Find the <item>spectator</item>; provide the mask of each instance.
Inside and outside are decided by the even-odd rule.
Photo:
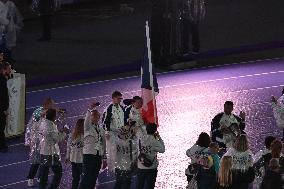
[[[6,76],[7,80],[12,79],[14,76],[13,75],[15,71],[15,70],[12,69],[11,64],[10,64],[7,62],[2,63],[7,66],[7,71]]]
[[[180,2],[171,0],[166,1],[162,0],[151,0],[151,10],[150,27],[151,47],[152,57],[152,61],[154,66],[160,68],[164,68],[176,63],[178,57],[181,53],[181,42],[180,38],[181,33],[180,20]]]
[[[7,84],[7,76],[9,72],[8,65],[9,64],[0,64],[0,152],[7,152],[8,150],[8,146],[6,145],[5,138],[5,133],[6,121],[8,113],[9,103],[9,98]]]
[[[8,62],[4,62],[1,64],[3,71],[4,74],[3,74],[7,81],[8,80],[12,78],[12,71],[11,66]]]
[[[55,0],[40,0],[36,1],[34,0],[32,6],[35,12],[36,11],[38,13],[42,24],[42,36],[37,40],[42,42],[46,41],[50,41],[51,39],[51,34],[52,20],[52,16],[54,12],[56,9],[56,5]]]
[[[80,182],[80,178],[82,173],[83,155],[83,151],[84,127],[84,119],[78,119],[75,127],[72,134],[69,138],[67,144],[67,149],[65,161],[67,163],[71,162],[72,168],[72,188],[70,189],[78,189],[78,187]]]
[[[199,29],[199,25],[200,21],[205,18],[205,12],[206,12],[205,8],[205,4],[204,0],[183,0],[182,7],[182,45],[183,53],[186,54],[189,52],[189,48],[190,36],[191,34],[192,52],[197,54],[200,50],[200,42]]]
[[[0,0],[0,7],[1,11],[0,16],[0,27],[1,49],[6,55],[9,60],[11,59],[11,53],[12,49],[16,46],[17,35],[23,26],[23,19],[19,11],[13,1],[7,0]]]
[[[139,152],[138,161],[137,182],[137,189],[143,189],[145,184],[147,185],[147,189],[154,189],[157,175],[158,171],[158,164],[157,153],[164,153],[165,151],[165,147],[164,143],[162,139],[157,131],[157,125],[153,123],[146,125],[147,135],[141,138],[138,143],[139,143]]]
[[[165,25],[163,21],[165,12],[164,11],[165,1],[161,0],[152,0],[151,3],[151,12],[150,25],[151,31],[150,29],[151,35],[150,33],[151,39],[151,48],[153,64],[156,66],[164,64],[162,51],[161,48],[163,45],[164,32],[162,32],[162,29],[164,26]]]

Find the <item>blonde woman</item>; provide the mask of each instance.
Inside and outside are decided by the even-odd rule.
[[[251,183],[254,179],[254,171],[252,167],[251,167],[246,171],[241,174],[232,169],[233,163],[233,158],[230,156],[223,156],[220,167],[218,175],[218,180],[217,189],[248,189],[249,183]]]
[[[230,188],[232,185],[232,157],[230,156],[224,156],[221,161],[220,166],[219,172],[218,175],[218,188],[223,188],[221,189]]]
[[[82,119],[78,119],[72,135],[70,135],[69,140],[68,138],[66,157],[66,163],[67,163],[71,162],[72,168],[72,189],[78,189],[79,181],[80,183],[80,178],[82,173],[83,155],[83,150],[84,130],[84,119],[80,118]]]
[[[253,157],[252,153],[249,149],[249,147],[247,138],[248,137],[244,134],[238,136],[232,148],[228,148],[230,149],[225,154],[225,156],[231,156],[232,158],[233,163],[232,165],[232,169],[243,172],[249,169],[249,167],[252,167],[253,165]]]

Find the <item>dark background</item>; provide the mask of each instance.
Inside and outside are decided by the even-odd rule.
[[[25,26],[22,32],[16,48],[13,53],[17,62],[15,66],[19,72],[26,73],[31,86],[44,83],[38,81],[57,76],[61,76],[73,78],[83,73],[86,75],[75,79],[85,79],[90,77],[101,78],[115,77],[112,75],[124,72],[139,72],[139,61],[143,54],[145,25],[145,21],[149,20],[151,5],[150,1],[135,0],[127,2],[129,6],[134,8],[134,13],[125,13],[120,10],[120,4],[126,1],[119,1],[85,0],[75,4],[65,5],[53,16],[53,40],[48,43],[40,43],[36,41],[41,32],[40,23],[38,17],[30,11],[30,0],[15,0],[25,18]],[[210,65],[283,56],[284,38],[284,0],[215,0],[206,2],[207,13],[205,20],[200,24],[201,44],[201,53],[198,66]]]
[[[246,45],[256,44],[273,41],[284,41],[284,17],[283,13],[284,7],[284,1],[278,0],[248,0],[250,1],[242,0],[215,0],[206,2],[207,8],[207,14],[201,29],[202,42],[203,50],[208,50],[235,47]]]

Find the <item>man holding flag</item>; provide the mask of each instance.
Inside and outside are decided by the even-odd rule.
[[[158,125],[157,113],[155,97],[158,90],[158,85],[156,77],[153,71],[151,60],[150,42],[148,22],[146,22],[147,49],[143,59],[142,66],[142,83],[141,87],[143,102],[142,113],[142,117],[146,125],[146,130],[147,134],[143,135],[139,138],[138,145],[138,149],[139,153],[138,157],[137,183],[137,189],[143,189],[146,183],[148,189],[154,189],[157,176],[158,169],[158,162],[157,153],[165,153],[165,146],[163,141],[157,131],[157,123]]]
[[[141,74],[141,81],[142,79],[141,86],[141,92],[142,92],[141,96],[143,100],[142,113],[142,117],[146,124],[147,123],[154,123],[158,124],[156,102],[155,98],[159,91],[158,86],[157,79],[155,74],[153,71],[153,67],[151,59],[150,41],[149,34],[149,29],[148,22],[146,22],[146,34],[147,44],[142,63]]]

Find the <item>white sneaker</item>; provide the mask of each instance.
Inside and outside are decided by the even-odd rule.
[[[34,186],[34,180],[32,179],[28,179],[28,185],[27,183],[28,187],[30,187]]]

